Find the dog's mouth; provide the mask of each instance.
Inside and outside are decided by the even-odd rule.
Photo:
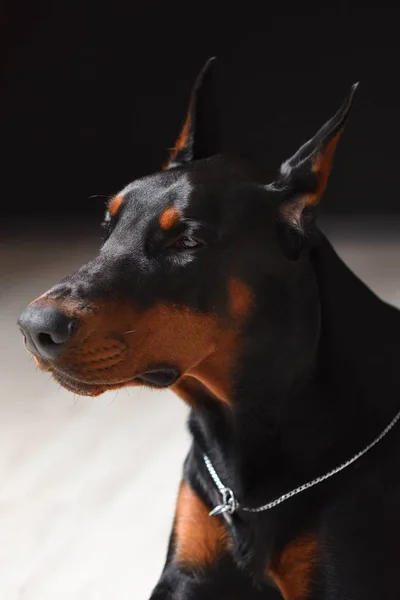
[[[123,378],[112,381],[98,380],[92,381],[82,373],[70,373],[65,368],[61,368],[50,361],[31,353],[39,369],[46,372],[51,372],[54,379],[64,388],[76,394],[86,396],[97,396],[107,391],[119,389],[129,386],[147,386],[152,388],[161,389],[167,388],[176,383],[181,375],[180,370],[173,366],[169,365],[161,365],[151,366],[130,377]]]
[[[84,381],[69,375],[57,369],[50,369],[55,380],[64,388],[76,394],[86,396],[97,396],[107,391],[119,389],[130,386],[146,386],[158,389],[165,389],[176,383],[180,376],[179,370],[173,367],[161,367],[147,370],[134,377],[113,383],[105,382],[92,382]]]
[[[89,368],[82,371],[76,368],[77,364],[76,359],[71,364],[61,364],[45,359],[30,351],[39,369],[46,372],[51,372],[56,382],[69,391],[84,396],[97,396],[109,390],[114,390],[129,386],[147,386],[152,388],[161,389],[167,388],[177,382],[181,375],[180,370],[173,365],[160,363],[149,365],[128,376],[128,372],[125,377],[122,372],[118,374],[114,372],[113,376],[103,378],[105,371],[113,370],[123,362],[120,352],[113,351],[110,355],[110,350],[106,348],[107,352],[103,351],[103,355],[88,359],[85,355],[81,359],[84,365]]]
[[[173,367],[165,367],[163,368],[152,369],[142,373],[135,378],[137,382],[157,388],[161,388],[168,387],[174,384],[179,379],[180,375],[179,370]]]

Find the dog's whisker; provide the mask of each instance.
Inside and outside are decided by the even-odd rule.
[[[123,332],[123,334],[128,334],[132,333],[136,331],[137,330],[134,329],[130,330]]]

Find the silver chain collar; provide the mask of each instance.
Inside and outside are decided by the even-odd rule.
[[[240,506],[232,490],[224,485],[218,475],[209,457],[204,454],[203,458],[208,471],[222,497],[222,503],[216,506],[208,515],[215,516],[224,514],[231,515],[239,509],[246,512],[255,513],[266,511],[278,505],[296,495],[328,479],[348,467],[364,455],[385,437],[396,424],[400,418],[400,410],[389,424],[376,439],[355,455],[353,457],[327,473],[312,480],[286,493],[266,504],[257,508],[249,508]]]

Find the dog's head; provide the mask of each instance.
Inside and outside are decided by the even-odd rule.
[[[317,293],[307,265],[308,238],[313,227],[316,207],[325,189],[335,148],[350,110],[356,86],[351,91],[339,111],[282,166],[275,182],[264,181],[256,169],[238,159],[214,152],[211,134],[201,129],[202,98],[207,93],[211,60],[200,73],[193,89],[187,117],[170,159],[162,171],[129,184],[109,202],[105,218],[106,237],[97,257],[34,301],[22,313],[19,322],[27,347],[43,370],[51,371],[55,379],[68,389],[84,395],[97,395],[107,390],[131,385],[174,386],[184,396],[190,396],[190,389],[204,390],[224,402],[229,402],[245,332],[256,313],[263,313],[261,326],[269,332],[269,352],[291,353],[294,344],[297,352],[305,356],[312,350],[318,326]]]

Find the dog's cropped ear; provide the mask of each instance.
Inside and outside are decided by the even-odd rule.
[[[288,160],[281,165],[279,178],[268,188],[282,190],[282,201],[280,207],[282,221],[299,231],[306,232],[307,223],[313,218],[317,206],[325,190],[330,172],[336,146],[342,133],[353,102],[358,83],[355,83],[351,88],[343,104],[333,117],[325,123],[312,139],[307,142]]]
[[[163,168],[169,169],[194,160],[204,158],[218,152],[213,146],[213,133],[208,125],[213,119],[205,117],[205,98],[209,91],[211,80],[212,67],[216,57],[211,57],[205,64],[198,75],[192,88],[187,115],[175,145],[172,149],[168,160]]]

